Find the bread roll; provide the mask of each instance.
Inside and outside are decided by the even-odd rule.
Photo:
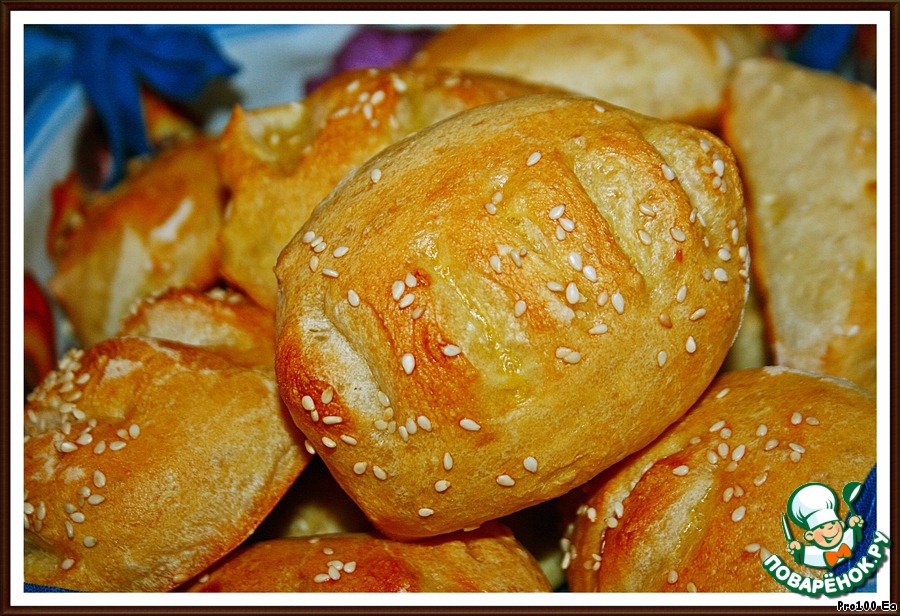
[[[551,588],[534,560],[515,540],[510,532],[498,524],[492,524],[478,530],[415,543],[393,541],[373,534],[347,534],[273,540],[252,544],[227,557],[185,588],[188,592],[548,592]]]
[[[809,482],[822,482],[839,492],[848,481],[863,481],[876,460],[875,449],[876,410],[874,396],[848,382],[779,367],[725,373],[715,381],[695,406],[651,445],[601,474],[592,483],[572,536],[567,570],[570,589],[577,592],[786,592],[760,564],[771,553],[780,554],[798,573],[820,575],[791,561],[780,521],[793,490]]]
[[[413,59],[413,66],[447,67],[505,75],[533,82],[551,85],[594,97],[656,117],[710,127],[717,126],[723,90],[735,62],[741,58],[761,55],[766,47],[763,32],[755,26],[658,24],[654,25],[573,24],[490,25],[457,25],[434,37]]]
[[[776,363],[844,378],[875,391],[876,381],[876,99],[869,87],[782,61],[757,59],[740,63],[730,88],[724,123],[725,133],[739,160],[749,193],[748,210],[755,276],[758,280]]]
[[[159,338],[202,347],[224,355],[238,365],[274,372],[274,319],[271,314],[236,292],[216,287],[204,293],[193,289],[173,289],[156,296],[145,297],[132,307],[131,313],[124,321],[118,335]]]
[[[698,129],[663,122],[573,96],[533,95],[478,107],[423,130],[367,161],[323,201],[281,255],[276,268],[280,286],[275,365],[280,390],[296,421],[342,486],[381,531],[396,538],[425,537],[476,525],[564,493],[650,441],[691,406],[715,374],[736,332],[748,284],[741,184],[731,154],[715,137]],[[316,253],[316,237],[330,248]]]
[[[223,190],[216,164],[217,141],[206,137],[199,138],[173,146],[150,159],[136,163],[128,177],[116,188],[89,201],[83,208],[81,226],[67,235],[64,242],[53,242],[63,249],[49,287],[71,322],[78,340],[86,347],[115,335],[133,303],[143,296],[179,286],[207,287],[216,280],[219,261],[217,239],[223,208]]]
[[[245,540],[292,483],[310,458],[302,446],[303,439],[280,403],[274,380],[264,372],[244,368],[209,350],[168,341],[131,337],[110,339],[85,351],[72,350],[31,396],[25,408],[24,481],[25,530],[24,581],[81,591],[167,591],[195,576]]]
[[[312,210],[346,174],[387,146],[425,126],[473,106],[523,94],[548,91],[544,88],[494,76],[467,75],[451,70],[369,69],[344,72],[327,81],[303,102],[251,111],[236,108],[222,138],[221,165],[231,196],[221,237],[224,276],[273,313],[276,309],[277,283],[272,271],[279,253],[309,216]]]

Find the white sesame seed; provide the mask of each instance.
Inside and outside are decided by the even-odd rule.
[[[412,304],[415,300],[415,295],[412,293],[407,293],[400,299],[398,305],[400,309],[406,308]]]
[[[775,439],[770,439],[765,445],[763,450],[768,451],[777,447],[779,443],[779,441]]]
[[[89,433],[82,433],[76,440],[77,445],[85,446],[91,443],[94,437]]]
[[[58,446],[59,451],[67,453],[72,452],[78,449],[78,446],[74,443],[66,441],[62,441]]]
[[[561,284],[555,281],[547,282],[548,289],[554,292],[559,292],[564,290],[566,288]]]
[[[720,420],[715,423],[709,428],[709,432],[716,432],[723,428],[725,426],[725,422],[724,420]]]
[[[314,576],[314,582],[319,583],[327,582],[331,579],[329,575],[326,573],[321,573]]]
[[[802,454],[806,452],[806,449],[800,445],[796,443],[789,443],[789,447],[794,451]]]
[[[655,210],[645,203],[642,203],[638,206],[639,210],[642,214],[652,218],[654,218],[657,214]]]
[[[381,178],[382,174],[381,170],[377,168],[374,168],[370,173],[370,177],[373,183],[377,183]]]
[[[686,342],[685,348],[688,353],[692,354],[696,351],[697,347],[696,343],[693,336],[689,336]]]
[[[502,265],[500,259],[498,255],[492,255],[489,259],[489,263],[491,268],[497,273],[501,273]]]
[[[380,480],[386,480],[387,476],[386,472],[377,465],[373,465],[373,474]]]
[[[496,483],[501,486],[507,487],[511,487],[515,484],[515,480],[508,475],[502,474],[496,478]]]
[[[583,263],[581,255],[577,251],[573,251],[568,254],[567,259],[570,266],[577,271],[581,271],[583,268]]]
[[[418,515],[421,517],[428,517],[434,514],[433,510],[429,508],[420,508],[418,511]]]
[[[570,219],[565,217],[561,217],[558,222],[565,232],[570,232],[574,231],[575,223]]]
[[[738,522],[742,520],[746,513],[746,507],[742,505],[735,509],[732,513],[731,518],[734,522]]]
[[[689,318],[692,321],[696,321],[702,319],[706,314],[706,310],[703,308],[699,308],[692,313]]]
[[[686,239],[686,235],[680,228],[674,227],[669,230],[672,238],[678,242],[684,242]]]
[[[593,523],[597,520],[597,513],[595,508],[593,507],[588,507],[585,511],[587,517],[588,517],[589,521]]]
[[[717,464],[717,463],[719,459],[716,453],[712,451],[708,451],[707,453],[707,457],[708,461],[712,464]]]
[[[404,370],[408,375],[412,373],[414,369],[416,364],[414,356],[409,353],[407,353],[402,356],[401,360],[401,364]]]
[[[660,351],[657,355],[657,362],[659,366],[659,367],[663,367],[665,364],[667,360],[667,353],[664,351]]]
[[[606,109],[600,105],[598,104],[594,104],[593,107],[598,113],[605,113]]]
[[[445,356],[451,357],[455,357],[461,353],[461,349],[457,346],[450,344],[443,347],[442,351]]]
[[[571,364],[575,364],[581,361],[582,357],[580,353],[576,351],[571,351],[565,355],[562,359],[567,363]]]
[[[70,558],[65,558],[60,565],[60,569],[66,570],[70,569],[74,566],[75,562],[74,560]]]
[[[608,325],[601,323],[592,327],[588,332],[593,335],[603,334],[608,331]]]
[[[711,144],[706,140],[702,138],[699,141],[700,146],[703,151],[703,152],[707,153],[709,152],[711,148]]]
[[[670,570],[667,574],[667,580],[669,584],[674,584],[676,583],[678,579],[678,575],[676,571],[674,570]]]
[[[616,518],[611,516],[611,517],[607,518],[606,523],[607,527],[610,528],[614,528],[618,526],[618,521]]]
[[[93,537],[91,536],[87,536],[83,538],[83,543],[85,547],[90,548],[94,547],[97,543],[97,540]]]
[[[684,476],[689,473],[689,469],[687,465],[681,465],[673,469],[672,473],[677,476]]]
[[[495,215],[497,211],[496,205],[490,202],[485,204],[485,208],[488,213],[492,215]]]
[[[795,425],[799,425],[802,421],[802,415],[798,412],[794,412],[792,415],[790,420],[791,424]]]
[[[732,460],[737,461],[741,459],[744,455],[746,451],[746,448],[744,444],[741,444],[732,451]]]
[[[638,229],[638,235],[640,240],[643,244],[648,246],[652,243],[652,239],[650,235],[647,231],[643,229]]]
[[[442,464],[443,468],[447,471],[451,470],[453,466],[453,460],[451,454],[448,452],[443,454]]]
[[[415,420],[419,427],[426,431],[430,432],[432,429],[432,425],[429,419],[425,415],[421,415]]]
[[[525,312],[527,308],[527,303],[523,300],[517,300],[514,306],[514,313],[516,317],[522,316]]]
[[[796,463],[800,461],[801,457],[801,453],[800,453],[796,451],[792,451],[789,457],[790,457],[791,461]]]
[[[408,442],[409,435],[408,431],[405,426],[400,426],[397,430],[401,437],[404,442]]]
[[[480,425],[474,421],[468,418],[464,418],[459,421],[459,426],[466,430],[471,431],[476,431],[480,430]]]
[[[570,282],[566,287],[565,291],[566,299],[568,303],[574,305],[579,301],[580,297],[580,293],[575,282]]]
[[[328,268],[323,268],[322,273],[324,275],[328,277],[337,278],[339,274],[338,273],[338,272],[332,269]]]
[[[76,511],[77,510],[76,506],[71,503],[65,503],[63,508],[65,512],[70,514]]]
[[[732,432],[730,428],[723,428],[720,432],[720,436],[724,439],[729,439],[732,434]]]
[[[582,268],[583,275],[591,282],[597,282],[598,278],[596,270],[593,266],[587,265]]]
[[[354,464],[352,468],[354,473],[358,475],[363,475],[367,468],[367,463],[362,461]]]
[[[768,430],[766,425],[764,424],[759,424],[761,425],[757,428],[756,435],[761,437],[766,435]]]
[[[720,159],[715,159],[712,166],[717,176],[722,177],[724,174],[724,167],[725,169],[724,161]]]
[[[557,205],[549,210],[549,218],[552,220],[558,220],[563,215],[566,205]]]
[[[316,271],[319,265],[319,258],[314,255],[310,257],[309,263],[309,267],[312,272]]]
[[[127,439],[128,437],[128,431],[123,428],[116,430],[117,437],[118,436],[122,439]]]
[[[353,573],[355,570],[357,565],[356,561],[351,561],[349,562],[344,564],[343,569],[344,573]]]
[[[675,179],[675,174],[671,168],[667,165],[664,162],[661,167],[663,174],[667,181],[671,181]]]
[[[403,295],[405,291],[405,285],[402,281],[398,280],[393,282],[391,290],[392,296],[395,301],[399,301]]]
[[[597,302],[600,307],[605,306],[609,299],[609,294],[606,290],[600,292],[598,296]]]
[[[731,252],[729,251],[725,248],[721,248],[718,252],[718,255],[721,260],[725,261],[729,261],[731,258]]]
[[[390,401],[388,397],[382,391],[378,391],[377,393],[377,397],[382,406],[386,407],[390,406]]]
[[[541,158],[541,153],[538,151],[531,153],[526,162],[527,166],[531,166],[537,163]]]
[[[623,296],[617,292],[612,295],[612,302],[613,306],[617,313],[623,314],[625,304]]]
[[[713,275],[716,279],[721,282],[725,282],[729,280],[729,277],[726,271],[722,268],[716,268],[713,273]]]
[[[766,472],[761,475],[755,478],[754,481],[754,485],[759,486],[763,484],[767,479],[767,472]]]
[[[106,477],[104,473],[96,469],[93,474],[93,481],[94,485],[98,488],[103,488],[106,484]]]
[[[719,454],[722,458],[726,458],[728,454],[730,449],[728,445],[725,443],[720,443],[717,448],[717,450]]]
[[[86,520],[85,515],[81,512],[76,511],[70,514],[70,518],[73,522],[81,524]]]
[[[333,399],[334,391],[333,387],[329,386],[323,391],[320,398],[322,403],[326,405],[330,403]]]
[[[324,424],[329,425],[333,425],[337,424],[342,423],[343,419],[339,416],[325,416],[322,420]]]
[[[315,404],[311,396],[305,394],[301,399],[301,405],[305,410],[310,411],[315,410]]]
[[[333,566],[329,566],[328,569],[328,575],[332,580],[336,580],[340,579],[341,575],[339,570],[335,567]]]
[[[99,494],[91,494],[87,499],[87,503],[91,505],[97,505],[105,501],[105,497]]]

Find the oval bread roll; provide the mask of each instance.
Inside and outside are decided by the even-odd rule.
[[[504,25],[456,25],[432,38],[412,60],[414,66],[447,67],[498,74],[559,87],[598,98],[652,116],[707,127],[717,126],[723,90],[734,64],[742,58],[759,55],[765,51],[765,39],[759,27],[744,25],[682,25],[550,24]]]
[[[779,60],[755,59],[740,63],[730,85],[724,122],[725,133],[738,158],[748,190],[748,212],[754,256],[754,275],[759,281],[775,363],[847,379],[874,391],[876,386],[876,298],[877,292],[876,215],[876,94],[866,86]]]
[[[227,557],[185,588],[188,592],[550,592],[550,587],[534,559],[516,541],[510,532],[497,523],[474,531],[413,543],[400,542],[365,533],[331,535],[309,538],[290,538],[266,541],[247,546]]]
[[[820,577],[821,573],[792,562],[780,520],[793,491],[808,482],[821,482],[840,492],[847,481],[863,481],[875,462],[876,404],[873,396],[849,382],[778,367],[768,367],[724,374],[715,381],[696,405],[650,446],[603,473],[589,484],[589,494],[579,512],[570,546],[568,570],[569,589],[578,592],[783,592],[788,589],[774,581],[760,563],[774,552],[799,573]],[[792,531],[800,539],[803,529]]]
[[[146,295],[163,291],[171,287],[190,286],[201,288],[212,285],[218,276],[219,250],[217,239],[224,208],[223,188],[216,163],[217,140],[206,137],[198,137],[173,146],[150,159],[136,163],[126,179],[113,190],[99,195],[85,206],[81,226],[65,238],[64,249],[48,286],[71,322],[76,336],[83,345],[88,346],[115,335],[133,303]]]
[[[301,436],[280,403],[274,379],[263,372],[244,368],[208,350],[168,341],[133,337],[109,339],[85,351],[72,350],[32,395],[25,409],[24,479],[25,523],[24,577],[27,582],[83,591],[167,591],[189,580],[243,542],[278,501],[309,460]]]
[[[425,537],[476,525],[564,493],[650,441],[691,406],[715,374],[735,336],[747,290],[747,257],[741,186],[730,150],[706,131],[663,122],[573,96],[533,95],[478,107],[423,130],[366,162],[325,199],[278,259],[280,302],[277,318],[276,367],[279,388],[296,421],[344,489],[382,532],[397,538]],[[315,252],[316,241],[328,244],[326,251]]]
[[[237,107],[223,134],[220,160],[224,179],[231,193],[221,238],[223,276],[273,313],[276,309],[277,283],[272,271],[278,255],[316,206],[344,176],[380,150],[423,127],[468,108],[514,96],[549,91],[545,87],[523,84],[511,79],[487,75],[466,75],[454,70],[415,70],[400,68],[393,70],[368,69],[344,72],[327,81],[301,103],[248,111]]]

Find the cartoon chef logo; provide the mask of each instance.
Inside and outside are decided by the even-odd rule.
[[[864,521],[855,511],[852,504],[861,491],[861,484],[852,481],[844,487],[843,495],[851,514],[846,523],[838,516],[839,501],[837,495],[829,486],[819,483],[807,483],[796,489],[791,495],[788,501],[788,515],[794,524],[805,530],[801,537],[808,543],[804,544],[794,538],[787,521],[782,513],[783,530],[787,541],[787,550],[797,562],[808,567],[831,569],[852,556],[854,548],[861,539],[861,531]]]

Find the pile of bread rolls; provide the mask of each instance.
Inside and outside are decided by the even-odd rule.
[[[771,592],[783,590],[760,566],[760,555],[786,551],[779,517],[793,488],[812,480],[835,486],[863,479],[875,462],[875,98],[869,88],[768,57],[762,30],[751,26],[456,26],[437,35],[406,65],[339,73],[304,100],[269,109],[236,109],[222,136],[194,135],[143,163],[116,190],[86,200],[76,222],[47,238],[59,266],[50,286],[81,342],[29,396],[25,408],[25,581],[80,591],[299,592],[547,592],[567,584],[571,591],[652,592]]]

